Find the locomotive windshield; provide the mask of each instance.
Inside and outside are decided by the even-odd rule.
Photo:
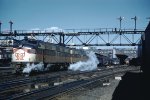
[[[22,46],[22,47],[27,48],[35,49],[35,46],[30,44],[25,44],[23,45]]]

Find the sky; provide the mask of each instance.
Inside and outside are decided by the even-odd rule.
[[[13,23],[13,30],[24,30],[41,29],[39,30],[51,29],[51,27],[61,29],[87,29],[108,28],[119,28],[119,20],[116,18],[123,17],[124,17],[122,21],[122,29],[134,29],[134,22],[133,17],[137,16],[137,29],[145,29],[149,21],[146,17],[150,17],[150,8],[149,3],[150,5],[150,0],[0,0],[0,20],[2,23],[2,31],[6,31],[10,29],[9,21],[11,20]],[[115,41],[119,43],[119,39]],[[74,40],[73,43],[79,40]],[[125,40],[122,41],[126,42]]]
[[[134,28],[134,20],[131,20],[132,17],[136,16],[138,17],[137,24],[137,28],[141,29],[145,29],[148,23],[147,17],[150,17],[150,8],[149,3],[150,5],[150,0],[0,0],[0,20],[2,23],[2,30],[8,30],[9,28],[9,23],[8,23],[11,19],[13,22],[13,30],[24,30],[37,29],[35,28],[41,29],[45,29],[51,27],[58,27],[62,29],[75,29],[88,28],[92,29],[97,28],[119,28],[119,20],[116,19],[120,17],[121,16],[125,18],[122,21],[122,28]]]

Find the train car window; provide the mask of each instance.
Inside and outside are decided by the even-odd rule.
[[[46,49],[45,52],[46,50],[46,55],[49,55],[49,53],[50,55],[49,50]]]
[[[57,52],[57,56],[60,56],[60,52]]]
[[[46,43],[45,46],[46,49],[52,50],[52,45],[50,43]]]
[[[53,54],[51,50],[46,49],[44,52],[45,55],[52,55]]]
[[[49,50],[49,52],[51,56],[55,56],[56,54],[57,53],[53,50]]]
[[[54,45],[52,45],[52,50],[56,50],[56,46]]]
[[[60,51],[60,47],[58,46],[56,46],[56,51]]]

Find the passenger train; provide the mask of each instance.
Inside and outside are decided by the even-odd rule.
[[[0,66],[7,65],[3,63],[7,63],[9,67],[10,64],[14,69],[14,72],[18,73],[22,73],[23,70],[27,64],[38,64],[43,63],[45,69],[51,70],[55,70],[56,71],[62,69],[68,69],[69,64],[71,64],[80,61],[86,61],[88,58],[85,51],[81,49],[69,48],[70,47],[60,46],[60,45],[42,41],[43,40],[39,40],[31,39],[26,37],[22,40],[8,39],[0,40],[0,62]],[[98,67],[107,66],[110,60],[108,57],[95,53],[99,61]],[[48,66],[51,65],[51,67]]]
[[[24,38],[26,39],[21,40],[21,42],[17,45],[14,46],[12,52],[12,63],[14,67],[15,67],[17,72],[21,72],[26,65],[28,63],[33,64],[31,63],[37,64],[41,62],[43,62],[44,66],[45,69],[49,63],[53,65],[53,69],[58,70],[61,68],[66,69],[69,65],[70,63],[74,63],[80,61],[85,61],[89,58],[86,55],[85,51],[77,49],[70,48],[54,44],[46,42],[39,40]]]

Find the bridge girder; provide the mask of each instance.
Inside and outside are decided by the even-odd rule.
[[[74,29],[70,30],[66,30],[58,32],[51,32],[44,30],[46,31],[38,30],[27,31],[21,30],[14,30],[14,32],[2,32],[0,35],[0,37],[7,37],[11,38],[20,39],[20,37],[28,36],[33,37],[37,38],[35,39],[40,39],[44,41],[50,41],[46,38],[49,38],[54,39],[52,40],[56,42],[54,43],[64,44],[68,46],[136,46],[141,45],[139,41],[142,34],[144,34],[144,31],[142,30],[122,30],[102,28],[103,29],[99,29],[89,30],[90,29],[84,30],[76,30]],[[137,35],[139,35],[138,39],[137,36]],[[75,39],[75,43],[73,40]],[[70,44],[73,43],[74,42],[74,44]],[[127,42],[122,42],[125,41]]]

